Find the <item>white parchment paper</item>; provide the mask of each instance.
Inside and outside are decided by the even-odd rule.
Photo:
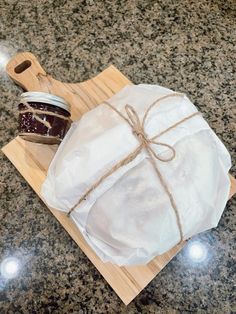
[[[122,265],[144,264],[150,261],[154,256],[162,254],[177,244],[181,240],[175,214],[168,197],[152,167],[146,151],[142,151],[133,161],[118,170],[106,179],[72,212],[71,216],[88,243],[102,260]],[[158,140],[173,146],[176,151],[175,159],[167,163],[156,160],[157,164],[177,204],[185,239],[205,230],[216,227],[224,209],[229,194],[230,184],[228,173],[231,163],[229,154],[224,146],[203,118],[197,115],[161,136]],[[61,144],[49,168],[47,177],[42,187],[41,194],[48,205],[62,211],[68,212],[77,202],[86,190],[116,163],[125,157],[137,147],[139,143],[133,134],[131,128],[117,113],[112,111],[107,105],[102,104],[84,115],[80,121],[74,123]],[[151,111],[146,124],[145,131],[150,136],[154,136],[183,118],[197,111],[195,107],[186,96],[167,98]],[[124,107],[127,103],[133,106],[141,119],[150,104],[159,97],[172,93],[174,91],[155,85],[132,85],[124,88],[108,101],[125,115]],[[164,156],[169,153],[165,147],[153,146],[157,154]]]

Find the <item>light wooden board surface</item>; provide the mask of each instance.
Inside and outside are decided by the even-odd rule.
[[[25,52],[17,55],[8,63],[7,70],[12,79],[26,90],[31,91],[45,91],[65,98],[71,105],[73,120],[78,120],[82,114],[96,106],[116,93],[127,84],[132,84],[126,77],[113,66],[111,66],[95,77],[85,82],[74,84],[63,83],[54,79],[50,76],[46,74],[33,54]],[[102,275],[126,305],[134,299],[144,288],[165,266],[181,249],[185,243],[181,243],[166,253],[153,259],[151,262],[143,266],[119,267],[110,263],[103,263],[93,250],[88,246],[83,237],[72,220],[63,213],[50,207],[49,209]],[[57,145],[45,145],[27,142],[17,137],[1,149],[38,195],[40,198],[40,191],[42,183],[45,179],[48,167],[57,149]],[[231,185],[230,198],[236,191],[236,181],[230,175],[231,181]]]

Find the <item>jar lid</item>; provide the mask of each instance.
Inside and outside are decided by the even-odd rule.
[[[21,94],[20,99],[21,100],[23,100],[27,102],[40,102],[48,104],[59,107],[69,112],[70,112],[70,105],[66,102],[64,98],[47,93],[43,92],[37,92],[31,91],[33,92],[26,92]]]

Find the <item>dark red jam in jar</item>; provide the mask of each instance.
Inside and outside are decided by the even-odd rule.
[[[63,98],[50,94],[42,92],[26,92],[21,95],[20,102],[18,106],[19,112],[19,135],[23,138],[28,141],[40,143],[51,144],[59,144],[64,137],[70,126],[70,116],[69,105]]]

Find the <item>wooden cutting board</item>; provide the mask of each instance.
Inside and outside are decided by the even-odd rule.
[[[116,93],[126,85],[132,84],[126,77],[113,66],[110,66],[105,70],[95,77],[85,82],[73,84],[64,83],[54,79],[43,70],[36,58],[33,54],[26,52],[17,55],[11,59],[7,66],[7,71],[10,77],[25,90],[30,91],[39,91],[48,92],[63,97],[70,103],[72,110],[72,120],[78,120],[82,114],[96,106]],[[181,249],[185,243],[181,243],[166,253],[153,259],[151,262],[144,266],[119,267],[110,263],[103,263],[95,253],[88,245],[72,220],[63,213],[50,207],[49,209],[98,270],[126,305],[134,299],[144,288],[165,266]],[[27,142],[17,137],[1,149],[30,185],[40,198],[40,189],[42,184],[45,179],[48,167],[57,149],[56,145],[51,146]],[[230,176],[232,185],[229,198],[236,192],[236,181]]]

